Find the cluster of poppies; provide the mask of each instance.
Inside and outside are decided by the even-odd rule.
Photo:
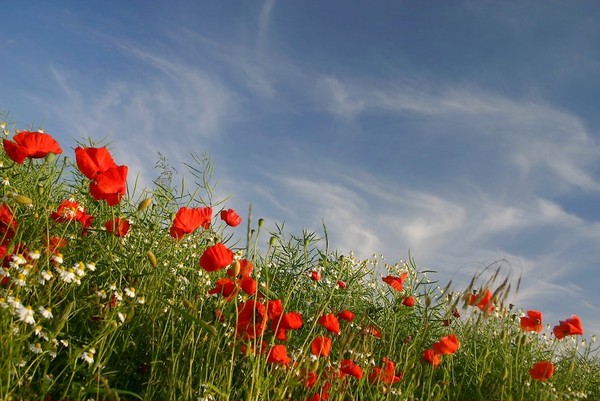
[[[553,331],[556,338],[560,340],[569,335],[583,335],[583,330],[580,318],[574,314],[572,317],[563,321],[559,321],[559,325],[554,326]],[[541,332],[543,328],[543,320],[541,312],[534,310],[528,310],[525,316],[520,317],[520,325],[522,330],[532,332]],[[552,362],[548,361],[535,362],[529,372],[533,379],[541,381],[545,381],[552,377],[554,370],[554,366]]]
[[[200,267],[207,272],[215,272],[225,269],[226,274],[217,280],[215,286],[207,292],[211,295],[220,296],[227,302],[231,302],[241,291],[250,297],[238,303],[235,326],[235,335],[241,342],[241,352],[266,355],[267,362],[287,367],[293,363],[285,343],[278,343],[268,346],[264,337],[270,333],[276,341],[285,342],[288,338],[289,332],[301,329],[303,325],[303,318],[300,313],[293,311],[285,311],[282,299],[269,299],[257,290],[256,281],[252,278],[253,264],[245,259],[236,259],[233,252],[220,242],[206,248],[199,260]],[[318,318],[317,322],[326,332],[315,336],[310,345],[310,351],[314,358],[329,358],[333,343],[332,336],[340,336],[342,329],[341,321],[352,322],[356,315],[351,311],[346,309],[336,313],[325,313]],[[328,369],[325,373],[324,382],[319,391],[312,396],[311,400],[328,400],[332,380],[349,376],[359,380],[363,378],[363,368],[352,359],[342,359],[337,370]],[[382,366],[373,367],[368,376],[369,381],[373,383],[380,382],[392,384],[400,380],[402,373],[396,373],[394,362],[388,358],[383,358]],[[320,375],[315,371],[308,371],[301,377],[306,388],[315,387]],[[362,330],[362,334],[381,338],[381,332],[374,326],[367,326]],[[225,321],[225,317],[219,309],[214,315],[218,320]],[[321,276],[312,271],[309,277],[318,282]],[[338,287],[342,289],[346,287],[345,283],[338,281]],[[206,210],[197,214],[203,216]]]

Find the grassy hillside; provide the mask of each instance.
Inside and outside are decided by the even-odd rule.
[[[108,148],[92,144],[58,144],[50,134],[24,131],[3,123],[7,135],[0,150],[1,187],[0,218],[0,333],[0,399],[140,399],[267,400],[528,399],[600,399],[600,364],[594,352],[595,344],[582,338],[585,323],[570,315],[560,322],[544,322],[543,312],[503,304],[514,280],[503,274],[502,265],[492,266],[473,279],[469,288],[458,290],[435,283],[435,272],[420,271],[414,259],[387,264],[380,256],[365,261],[327,249],[327,241],[310,232],[295,234],[229,209],[226,201],[213,198],[210,161],[196,157],[189,167],[198,184],[191,188],[180,185],[165,160],[160,161],[153,188],[141,189],[128,179],[127,167],[114,160]]]

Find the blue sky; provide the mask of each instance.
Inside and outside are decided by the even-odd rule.
[[[234,195],[228,204],[244,213],[252,203],[254,218],[263,217],[271,227],[284,221],[289,232],[298,233],[303,228],[320,232],[324,220],[334,248],[366,258],[381,253],[390,262],[407,257],[409,249],[420,267],[435,269],[441,282],[468,280],[475,271],[503,258],[524,278],[516,302],[521,308],[541,310],[551,325],[576,313],[582,317],[586,333],[600,333],[600,145],[600,4],[595,2],[531,1],[432,2],[386,1],[268,1],[107,1],[20,2],[3,6],[3,28],[0,34],[0,106],[22,128],[44,126],[67,150],[86,137],[112,141],[115,157],[148,184],[159,174],[154,167],[159,150],[178,168],[194,154],[211,153],[221,195]]]

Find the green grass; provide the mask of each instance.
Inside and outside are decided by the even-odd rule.
[[[130,176],[127,195],[115,207],[90,196],[89,181],[77,168],[73,151],[64,146],[63,154],[17,164],[0,149],[2,202],[18,224],[10,233],[10,221],[1,220],[3,278],[0,293],[0,399],[173,399],[235,400],[328,399],[332,400],[463,399],[600,399],[600,365],[593,340],[574,335],[557,340],[550,328],[559,322],[545,322],[542,332],[524,332],[519,323],[524,311],[504,304],[514,278],[503,274],[502,263],[484,270],[462,292],[435,282],[435,272],[421,272],[413,258],[388,265],[382,257],[361,260],[330,250],[325,230],[323,238],[305,231],[296,235],[247,215],[242,225],[232,228],[219,219],[219,210],[228,209],[227,200],[214,199],[211,161],[205,157],[194,158],[188,166],[196,184],[190,189],[179,180],[164,158],[159,159],[153,188],[140,189]],[[220,242],[235,253],[236,259],[248,259],[254,266],[251,275],[259,290],[251,296],[241,290],[228,301],[220,294],[208,295],[219,278],[227,277],[226,268],[207,273],[198,263],[206,248]],[[277,339],[270,318],[263,333],[250,340],[239,333],[239,304],[252,300],[264,304],[281,299],[283,311],[300,313],[303,326],[287,331],[285,340]],[[213,207],[213,217],[209,228],[199,228],[176,241],[169,233],[175,213],[182,207]],[[84,234],[79,221],[56,222],[51,216],[65,199],[77,200],[95,220]],[[423,361],[423,352],[451,333],[461,342],[456,352],[442,356],[437,368]],[[341,319],[339,336],[319,324],[320,316],[349,310],[356,314],[352,323]],[[481,294],[490,289],[495,310],[489,314],[468,303],[475,289]],[[540,360],[554,363],[554,374],[546,382],[533,379],[528,371]],[[116,217],[130,220],[132,226],[124,238],[106,231],[104,223]],[[329,356],[315,357],[311,352],[311,341],[321,334],[333,340]],[[390,377],[399,376],[399,381],[373,380],[373,371],[384,366],[384,358],[395,363]],[[284,344],[289,363],[270,362],[269,349]],[[383,282],[382,276],[399,276],[406,271],[407,275],[400,292]],[[49,248],[51,237],[64,239],[61,262]],[[339,372],[351,360],[364,372],[361,378]],[[312,388],[305,384],[310,371],[317,377]],[[416,299],[413,307],[401,304],[408,295]],[[71,267],[78,281],[64,280]],[[30,306],[35,322],[27,321],[26,306]],[[44,317],[39,308],[51,308],[52,317]],[[310,278],[313,271],[322,273],[319,282]],[[31,257],[33,251],[39,252],[39,260]],[[12,136],[16,127],[7,124]],[[49,271],[53,277],[40,278]]]

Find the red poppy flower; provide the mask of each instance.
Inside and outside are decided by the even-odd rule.
[[[242,290],[247,294],[249,295],[253,295],[256,293],[257,289],[257,284],[255,280],[251,277],[245,277],[239,280],[239,285]]]
[[[291,360],[287,354],[286,346],[279,344],[273,346],[269,351],[267,361],[270,363],[278,363],[283,365],[287,365],[291,363]]]
[[[340,376],[344,378],[344,375],[349,375],[353,376],[357,379],[359,380],[363,377],[363,373],[362,369],[351,360],[347,359],[343,360],[342,360],[340,368]]]
[[[205,271],[210,272],[216,271],[224,268],[228,266],[232,263],[234,255],[232,251],[228,249],[223,243],[218,243],[210,247],[206,248],[199,260],[200,265]]]
[[[332,346],[332,342],[330,338],[322,335],[315,337],[311,344],[311,350],[312,354],[318,357],[321,356],[328,357]]]
[[[311,271],[310,274],[310,278],[315,281],[320,281],[321,279],[321,273],[318,271]]]
[[[545,381],[552,377],[554,370],[554,366],[551,362],[547,361],[542,361],[534,364],[529,371],[532,378],[539,381]]]
[[[377,338],[382,338],[382,335],[379,329],[371,325],[368,325],[363,329],[362,334],[369,334]]]
[[[117,166],[106,147],[99,148],[89,147],[84,148],[78,147],[75,150],[76,163],[80,171],[89,179],[95,179],[97,175]]]
[[[282,315],[279,323],[279,327],[288,330],[296,330],[301,328],[303,324],[302,317],[300,313],[294,312],[287,312]]]
[[[289,330],[296,330],[302,327],[303,323],[301,314],[294,312],[288,312],[274,318],[271,324],[271,328],[276,334],[276,338],[281,341],[286,340],[287,332]]]
[[[337,283],[338,287],[342,289],[344,289],[348,286],[347,285],[343,280],[338,280]]]
[[[492,302],[492,297],[493,295],[488,288],[483,295],[479,295],[473,294],[470,295],[469,305],[474,306],[476,305],[479,309],[485,312],[489,315],[495,309]]]
[[[318,379],[318,377],[317,373],[312,371],[309,371],[304,373],[302,382],[305,388],[311,388],[315,386]]]
[[[111,220],[110,220],[105,223],[105,227],[107,231],[112,233],[118,237],[124,237],[128,232],[130,228],[130,222],[126,219],[117,217]]]
[[[352,312],[348,310],[344,310],[341,312],[337,314],[338,318],[345,320],[349,322],[352,322],[355,316],[356,315]]]
[[[84,229],[89,228],[89,227],[94,219],[94,217],[86,213],[86,209],[73,199],[67,199],[63,200],[55,212],[51,213],[51,218],[55,221],[59,223],[67,223],[71,221],[78,221],[82,225]]]
[[[541,332],[543,328],[542,319],[542,313],[538,311],[532,310],[527,310],[527,316],[520,317],[520,323],[521,327],[524,331],[528,331]]]
[[[15,162],[19,164],[22,164],[26,158],[44,158],[50,153],[57,154],[61,154],[62,150],[57,141],[49,135],[41,132],[22,131],[14,136],[12,141],[5,139],[3,141],[4,148],[8,156]]]
[[[220,216],[223,221],[228,225],[232,227],[235,227],[240,224],[242,220],[240,216],[232,209],[227,209],[229,210],[225,210],[221,211]]]
[[[389,276],[383,277],[383,281],[389,285],[395,290],[398,291],[402,291],[403,287],[403,283],[406,278],[407,278],[408,274],[409,273],[405,272],[398,277],[393,276]]]
[[[126,192],[126,182],[128,170],[128,166],[119,166],[110,168],[100,173],[95,177],[95,181],[90,182],[90,192],[93,198],[98,201],[102,200],[106,201],[109,206],[114,206],[119,203]]]
[[[408,307],[413,307],[415,303],[415,301],[414,297],[410,296],[409,296],[405,298],[404,299],[402,303],[402,304]]]
[[[460,344],[458,338],[453,334],[446,336],[441,339],[437,342],[432,345],[432,347],[435,353],[441,355],[446,355],[455,353],[458,349]]]
[[[339,321],[335,315],[331,313],[322,316],[318,319],[318,323],[324,327],[329,331],[337,335],[341,334],[340,333],[340,326]]]
[[[45,251],[49,254],[55,254],[59,252],[61,248],[65,247],[67,245],[67,241],[61,237],[53,236],[48,239],[47,250]]]
[[[376,367],[373,368],[373,372],[367,377],[372,384],[378,381],[381,381],[387,384],[392,384],[397,382],[401,379],[402,375],[396,376],[395,371],[395,366],[394,362],[390,360],[383,356],[383,362],[384,364],[382,368]]]
[[[261,336],[266,328],[268,318],[266,314],[265,306],[262,304],[251,299],[238,305],[238,321],[236,329],[236,335],[240,336],[245,339],[252,339]]]
[[[15,231],[18,227],[18,224],[9,206],[4,203],[0,205],[0,238],[5,239],[10,239],[15,236]]]
[[[553,328],[553,332],[557,339],[561,339],[568,335],[583,335],[583,330],[580,319],[577,315],[572,315],[572,317],[563,321],[559,321],[559,325],[558,325]]]
[[[278,299],[274,300],[269,300],[267,303],[267,309],[269,318],[273,320],[278,320],[280,316],[281,316],[283,312],[283,308],[281,299]]]
[[[216,294],[221,294],[225,298],[227,302],[234,298],[238,291],[236,284],[232,279],[228,278],[221,278],[215,283],[215,287],[209,290],[207,293],[211,295]]]
[[[428,349],[423,352],[422,356],[422,360],[425,362],[431,364],[435,369],[441,362],[441,356],[436,353],[432,349]]]
[[[200,227],[206,229],[210,228],[212,216],[212,207],[189,208],[187,207],[182,207],[177,212],[170,230],[170,235],[178,240],[182,238],[184,234],[188,234],[191,233]]]

